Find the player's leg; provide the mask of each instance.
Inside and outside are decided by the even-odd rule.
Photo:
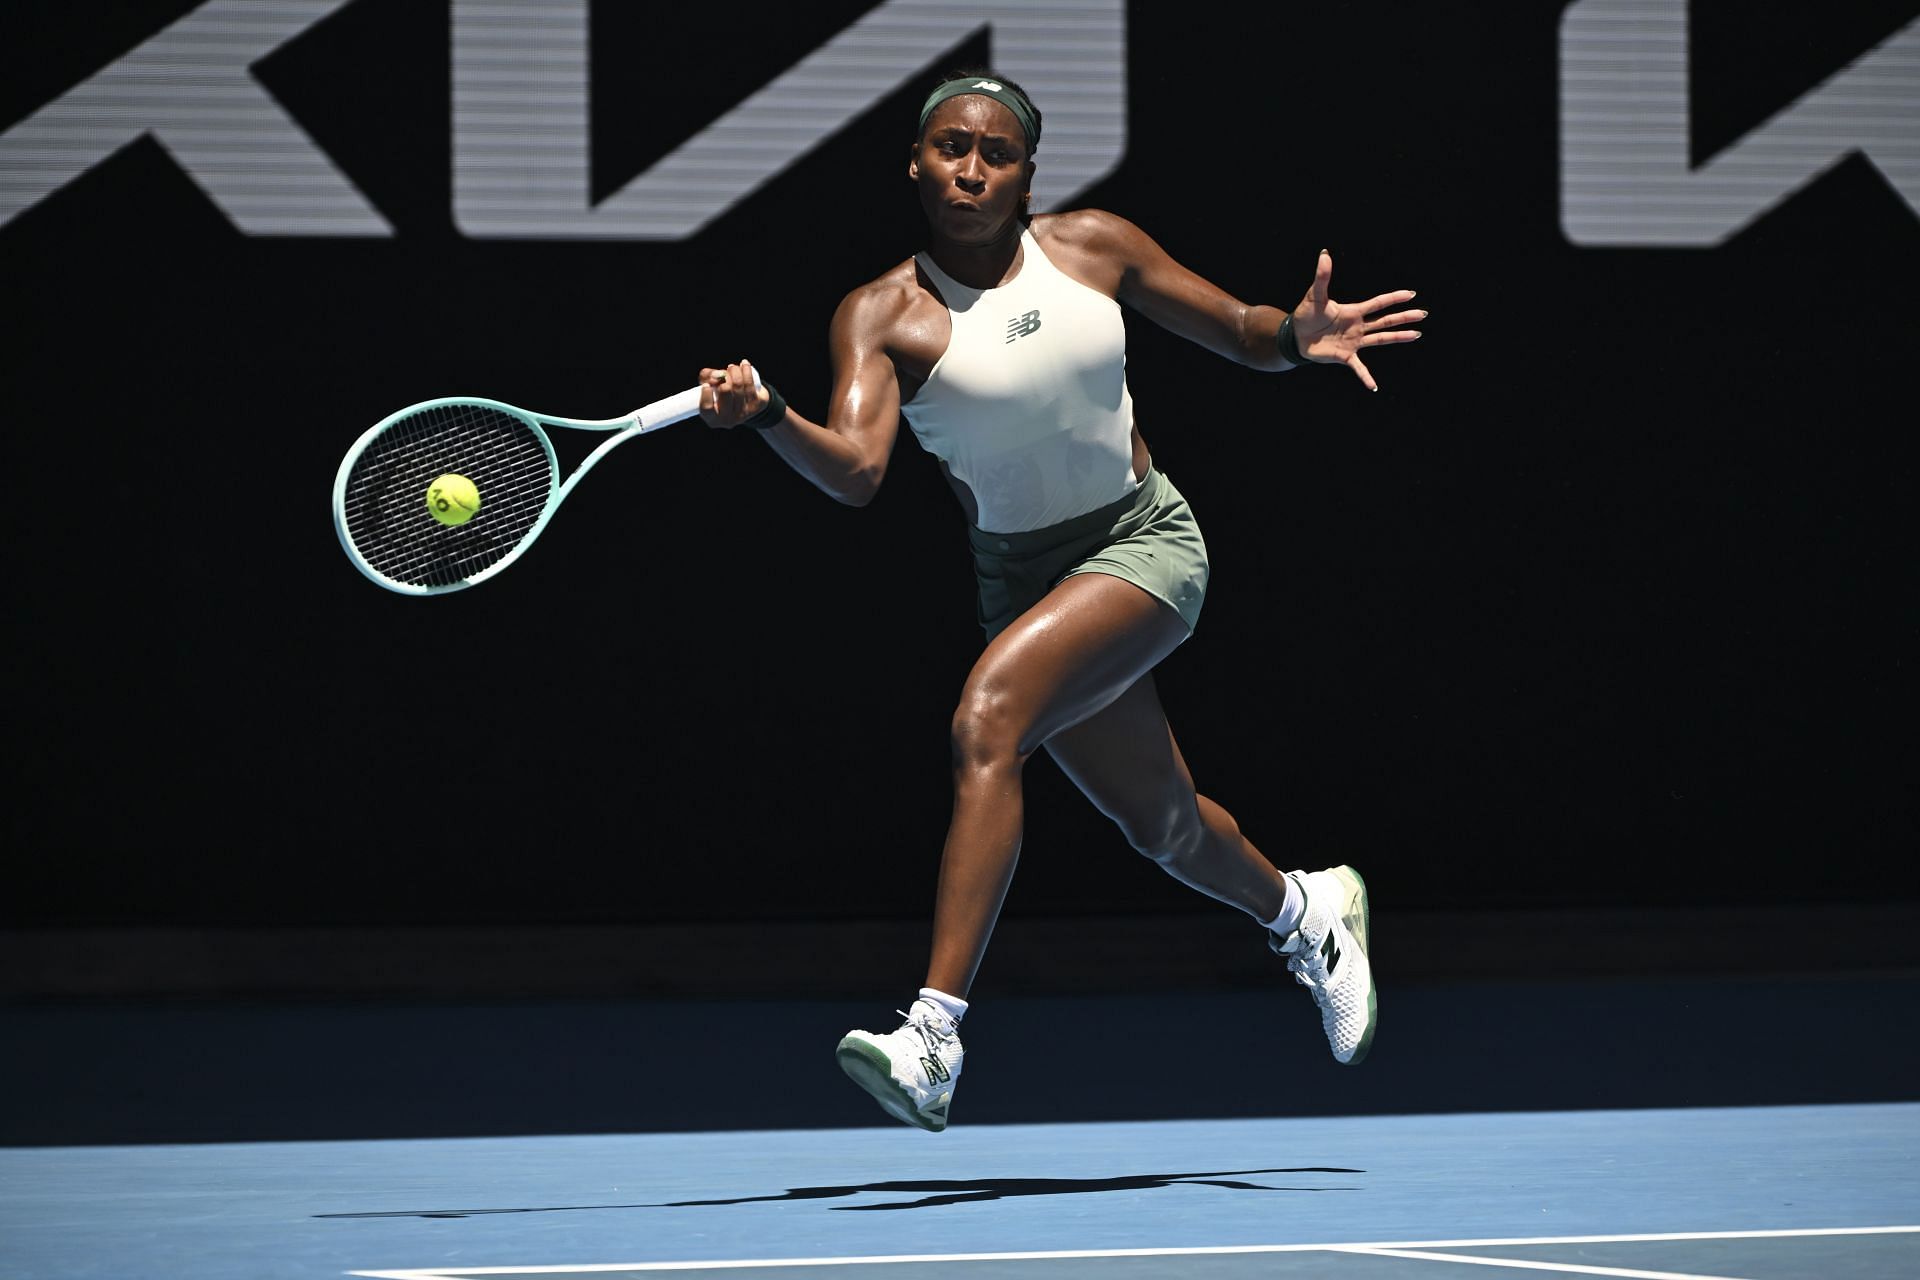
[[[1281,917],[1287,898],[1286,880],[1244,835],[1232,815],[1216,802],[1198,793],[1163,710],[1150,672],[1096,715],[1051,737],[1045,747],[1063,771],[1119,828],[1132,846],[1179,880],[1266,923]],[[1293,920],[1282,919],[1290,932]]]
[[[1272,947],[1287,957],[1289,968],[1315,998],[1329,1044],[1338,1062],[1358,1063],[1368,1054],[1377,1024],[1377,1002],[1369,955],[1370,923],[1365,881],[1349,866],[1280,875],[1243,835],[1227,810],[1197,793],[1159,702],[1150,674],[1102,711],[1047,741],[1047,749],[1064,771],[1101,811],[1112,817],[1135,848],[1186,883],[1269,924]]]
[[[940,868],[931,955],[923,997],[913,1003],[900,1030],[881,1034],[856,1029],[841,1040],[837,1056],[843,1070],[896,1118],[934,1132],[944,1128],[964,1056],[956,1025],[1018,861],[1023,821],[1022,771],[1029,756],[1050,737],[1104,709],[1187,637],[1187,625],[1172,609],[1129,582],[1102,573],[1070,576],[992,641],[969,674],[952,721],[954,807]]]
[[[1129,582],[1103,573],[1070,576],[1002,633],[983,652],[964,685],[952,722],[954,809],[941,864],[927,985],[964,997],[972,983],[1018,859],[1023,821],[1022,773],[1027,760],[1043,743],[1107,708],[1187,637],[1186,625],[1172,609]]]

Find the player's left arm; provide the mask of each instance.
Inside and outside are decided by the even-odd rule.
[[[1280,327],[1290,313],[1274,306],[1245,303],[1174,260],[1159,244],[1133,223],[1110,213],[1091,211],[1085,233],[1119,269],[1117,298],[1161,326],[1226,358],[1261,370],[1283,370],[1301,362],[1278,341]],[[1425,309],[1376,314],[1411,301],[1414,290],[1397,290],[1357,303],[1340,303],[1328,298],[1332,265],[1329,251],[1321,250],[1313,283],[1292,315],[1293,342],[1309,363],[1345,363],[1371,391],[1378,389],[1359,352],[1370,347],[1416,341],[1420,331],[1401,327],[1427,318]]]

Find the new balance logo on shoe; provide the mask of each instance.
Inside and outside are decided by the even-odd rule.
[[[1330,929],[1320,949],[1320,954],[1326,962],[1329,977],[1333,974],[1341,957],[1341,953],[1336,941],[1334,933]]]
[[[950,1078],[950,1073],[943,1063],[934,1057],[929,1056],[919,1059],[926,1074],[930,1084],[938,1084],[947,1083]]]
[[[1038,310],[1034,310],[1008,321],[1006,343],[1011,343],[1018,338],[1030,335],[1038,330],[1041,326],[1040,314]]]

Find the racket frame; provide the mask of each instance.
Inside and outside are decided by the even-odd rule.
[[[377,585],[401,594],[419,596],[448,594],[488,580],[519,558],[537,538],[560,505],[587,472],[617,446],[635,437],[698,415],[702,388],[697,386],[616,418],[591,420],[536,413],[510,404],[481,397],[444,397],[417,403],[391,413],[363,433],[348,450],[337,472],[332,494],[333,520],[341,545],[356,568]],[[455,405],[475,405],[514,415],[530,428],[547,456],[550,477],[558,477],[558,459],[544,427],[618,432],[595,447],[564,481],[553,487],[542,511],[519,542],[503,558],[470,576],[449,584],[421,585],[399,581],[377,571],[355,547],[346,527],[345,501],[350,472],[367,447],[393,422],[424,410]]]

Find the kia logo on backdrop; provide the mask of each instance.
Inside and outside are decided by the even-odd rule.
[[[455,224],[469,237],[516,238],[687,239],[804,157],[815,140],[839,129],[922,73],[928,54],[989,30],[996,64],[1046,103],[1048,150],[1036,183],[1036,201],[1063,205],[1118,167],[1126,149],[1125,0],[957,2],[953,0],[884,0],[601,202],[591,199],[589,0],[453,0],[451,31],[453,210]],[[250,72],[252,66],[353,0],[211,0],[0,135],[0,227],[142,136],[153,136],[243,233],[256,236],[391,237],[395,229],[351,179]]]
[[[1574,245],[1704,247],[1720,245],[1855,151],[1864,154],[1920,217],[1920,20],[1914,21],[1696,169],[1690,165],[1689,0],[1576,0],[1563,14],[1560,37],[1562,226]]]
[[[1048,151],[1035,183],[1041,204],[1063,206],[1118,167],[1126,149],[1125,0],[1064,0],[1054,3],[884,0],[603,200],[591,199],[589,0],[451,0],[453,222],[472,238],[687,239],[800,160],[815,139],[838,129],[918,75],[928,53],[990,30],[996,63],[1047,104]],[[1565,237],[1576,246],[1712,247],[1726,241],[1853,153],[1863,154],[1920,216],[1920,20],[1909,24],[1697,168],[1690,162],[1689,0],[1575,0],[1563,12],[1560,29],[1560,216]],[[242,232],[257,236],[392,237],[393,227],[354,182],[251,74],[252,66],[353,0],[211,0],[0,135],[0,227],[142,136],[152,136]]]

